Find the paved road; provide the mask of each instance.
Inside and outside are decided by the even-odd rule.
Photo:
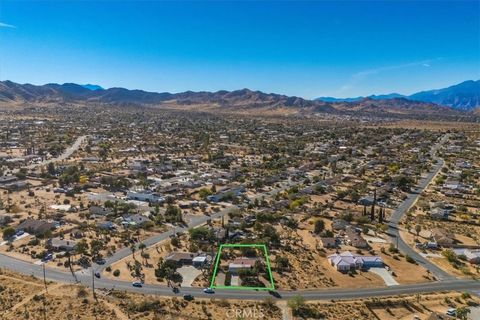
[[[53,163],[65,160],[71,156],[75,151],[77,151],[87,138],[87,137],[88,136],[85,135],[78,137],[72,145],[66,149],[65,149],[63,153],[57,157],[42,161],[42,162],[31,164],[27,166],[23,167],[30,170],[42,166],[50,164],[48,163]]]
[[[279,291],[280,299],[288,299],[296,295],[300,295],[309,300],[350,299],[405,294],[423,293],[449,290],[472,291],[480,291],[480,282],[473,280],[447,280],[447,281],[409,285],[401,285],[397,286],[359,289],[332,289],[310,290],[286,291]],[[208,295],[202,292],[202,288],[181,288],[178,294],[173,293],[170,287],[155,285],[145,285],[141,288],[132,287],[130,282],[121,281],[110,279],[102,278],[100,279],[95,279],[95,288],[124,290],[146,294],[154,294],[164,296],[171,296],[187,294],[191,294],[197,297],[210,297],[230,299],[262,300],[269,296],[274,297],[266,292],[261,291],[239,290],[218,290],[214,295]],[[7,256],[1,256],[0,263],[0,267],[20,271],[25,274],[32,275],[42,279],[43,271],[42,266],[33,264]],[[58,282],[71,283],[76,282],[72,275],[59,270],[48,268],[46,271],[46,279]],[[79,282],[87,286],[91,287],[92,283],[92,276],[87,273],[77,272],[77,278]]]
[[[455,279],[455,278],[437,266],[426,258],[422,256],[405,242],[400,235],[400,231],[398,228],[398,223],[407,212],[415,203],[421,194],[426,188],[441,169],[444,164],[444,160],[435,156],[435,155],[440,145],[444,143],[447,139],[449,135],[445,135],[437,144],[432,147],[432,154],[437,162],[427,175],[419,181],[417,185],[414,189],[414,193],[410,193],[404,201],[399,205],[390,218],[389,225],[388,234],[391,234],[391,240],[394,244],[398,244],[398,249],[402,252],[408,255],[431,272],[439,281]]]

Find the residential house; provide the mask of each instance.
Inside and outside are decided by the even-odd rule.
[[[194,257],[195,259],[198,255],[199,254],[188,252],[174,252],[165,258],[165,261],[171,261],[175,262],[178,266],[187,265],[192,265],[193,263]]]
[[[451,210],[443,208],[437,207],[430,211],[430,216],[432,219],[443,220],[448,220],[451,212]]]
[[[236,258],[234,261],[229,264],[229,270],[232,274],[236,274],[241,270],[245,270],[252,269],[256,263],[257,259],[253,258],[239,257],[241,258]]]
[[[337,239],[333,237],[323,237],[319,239],[322,244],[323,248],[335,248],[338,246]]]
[[[207,264],[209,261],[209,256],[205,255],[201,255],[194,257],[192,260],[192,265],[197,268],[200,268]]]
[[[15,176],[1,176],[0,179],[0,186],[2,186],[16,181],[19,179]]]
[[[451,237],[449,232],[443,229],[439,228],[435,228],[431,230],[432,237],[431,235],[431,237],[433,242],[440,246],[445,247],[450,247],[454,245],[456,240]]]
[[[55,224],[44,220],[40,220],[28,219],[21,223],[16,227],[16,231],[20,231],[21,230],[37,236],[42,235],[43,235],[47,232],[54,229],[55,228]]]
[[[224,190],[214,195],[208,196],[207,199],[208,200],[216,203],[227,199],[231,197],[237,197],[241,195],[242,193],[246,192],[246,188],[243,186],[240,186],[236,187]]]
[[[367,196],[369,197],[362,197],[358,202],[359,205],[367,206],[371,206],[374,202],[374,198],[371,196]]]
[[[117,225],[110,221],[106,221],[104,222],[98,223],[97,226],[98,228],[106,230],[115,230],[117,229]]]
[[[163,203],[166,199],[159,194],[149,190],[147,190],[137,191],[131,190],[127,192],[127,199],[132,200],[143,201],[151,203]]]
[[[345,230],[347,226],[351,225],[346,221],[342,219],[334,219],[332,222],[332,226],[333,230]]]
[[[360,231],[359,231],[355,228],[351,226],[350,226],[345,229],[345,233],[348,243],[353,246],[357,248],[368,248],[369,246],[367,241],[361,236]]]
[[[114,213],[112,209],[99,206],[91,206],[89,209],[90,214],[96,216],[106,216]]]
[[[348,251],[339,254],[336,253],[327,257],[331,265],[337,269],[337,271],[344,272],[353,271],[359,269],[367,269],[373,267],[383,267],[384,263],[381,257],[377,256],[365,256],[355,255]]]
[[[58,251],[65,251],[70,252],[75,250],[77,245],[77,241],[73,240],[69,240],[61,239],[57,237],[49,240],[49,244],[52,248],[53,250]]]
[[[460,249],[454,249],[455,254],[458,256],[465,256],[465,257],[469,263],[474,264],[480,264],[480,249],[470,249],[462,248]]]
[[[28,187],[29,185],[30,184],[25,181],[15,181],[13,182],[1,185],[0,184],[0,188],[3,188],[10,191],[16,191],[24,189]]]
[[[146,223],[152,220],[149,219],[149,218],[143,215],[139,214],[132,214],[134,215],[130,215],[123,218],[122,225],[127,226],[141,227],[142,226]]]

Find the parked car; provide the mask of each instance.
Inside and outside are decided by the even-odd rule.
[[[53,257],[52,253],[47,253],[42,259],[43,262],[45,262],[53,259]]]
[[[214,294],[215,292],[213,288],[210,287],[208,288],[203,289],[203,292],[209,294]]]
[[[183,299],[189,301],[195,300],[194,299],[194,297],[190,294],[185,294],[184,296],[183,294]]]
[[[454,308],[449,308],[446,313],[448,316],[456,316],[456,309]]]
[[[136,281],[132,283],[132,286],[137,287],[141,287],[139,288],[143,287],[143,284],[141,282]]]

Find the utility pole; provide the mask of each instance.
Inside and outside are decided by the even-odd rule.
[[[46,274],[45,263],[42,264],[43,271],[43,275],[45,288],[46,294],[48,294],[46,278]],[[42,301],[43,299],[43,310],[44,320],[47,320],[46,311],[46,295],[44,295]]]
[[[95,279],[94,270],[92,266],[92,288],[93,296],[94,300],[96,300],[95,291]]]
[[[44,284],[46,293],[48,293],[46,278],[46,274],[45,263],[42,264],[43,272]]]

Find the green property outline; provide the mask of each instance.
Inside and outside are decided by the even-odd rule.
[[[266,290],[270,291],[275,290],[275,287],[268,254],[267,247],[265,244],[221,244],[218,250],[215,262],[214,271],[211,279],[211,283],[210,287],[217,289],[226,289],[247,290]],[[271,285],[271,287],[257,287],[235,286],[218,286],[214,285],[215,279],[216,278],[221,254],[223,248],[228,248],[230,247],[247,247],[262,248],[265,255],[266,263]]]

